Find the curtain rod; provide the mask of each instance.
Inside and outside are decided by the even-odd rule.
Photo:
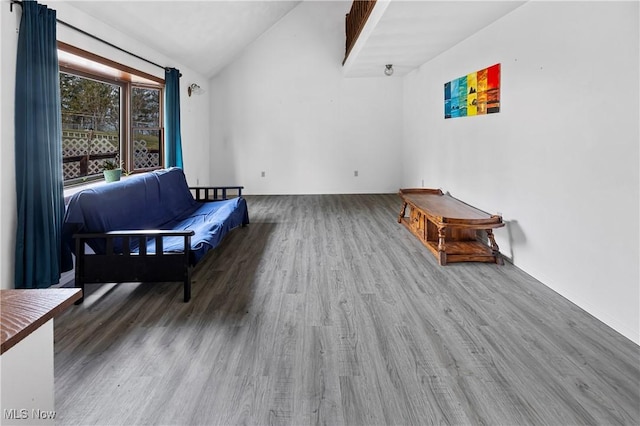
[[[162,69],[167,69],[165,67],[131,52],[124,49],[96,36],[85,31],[75,26],[63,21],[59,19],[56,19],[57,23],[63,25],[80,33],[103,43],[109,46],[127,54],[137,58]],[[11,0],[10,5],[10,11],[13,12],[13,5],[16,4],[22,6],[22,1],[18,0]]]

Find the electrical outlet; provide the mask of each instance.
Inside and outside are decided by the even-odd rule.
[[[265,177],[266,176],[266,172],[265,171],[261,171],[261,177]]]
[[[421,187],[424,187],[424,179],[422,179]]]
[[[354,173],[354,177],[358,177],[358,170],[355,170]]]

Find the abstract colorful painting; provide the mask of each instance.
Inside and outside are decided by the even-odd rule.
[[[444,84],[444,119],[451,118],[499,113],[500,109],[500,63],[453,80]]]

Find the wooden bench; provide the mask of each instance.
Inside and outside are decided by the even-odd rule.
[[[436,257],[441,265],[456,262],[487,262],[503,264],[503,260],[499,252],[499,248],[494,239],[493,229],[504,226],[501,215],[492,215],[469,205],[437,189],[413,188],[415,189],[400,189],[399,194],[403,201],[402,207],[397,221],[407,227]],[[482,241],[478,231],[484,231],[488,240],[488,244]],[[410,208],[409,216],[406,218],[406,207]]]

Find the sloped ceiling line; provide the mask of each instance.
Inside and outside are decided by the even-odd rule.
[[[113,1],[95,0],[69,1],[69,5],[101,21],[105,24],[207,77],[212,77],[237,57],[239,53],[299,4],[300,0],[282,1],[118,1],[116,8]]]

